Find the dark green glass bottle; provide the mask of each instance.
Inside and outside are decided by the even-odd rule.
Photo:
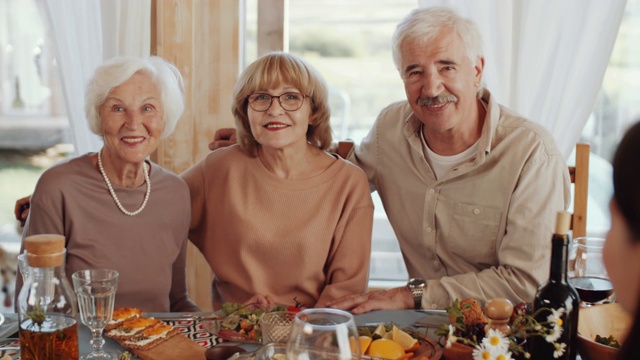
[[[551,335],[550,339],[538,336],[531,338],[531,352],[533,360],[575,360],[577,353],[577,330],[580,302],[578,293],[573,286],[568,283],[567,278],[568,253],[570,238],[568,233],[571,214],[567,212],[559,212],[557,217],[556,230],[552,237],[552,250],[549,280],[538,289],[533,304],[535,317],[538,322],[545,324],[550,328],[556,328],[555,336]],[[551,315],[559,315],[552,317],[559,319],[554,322],[548,321]]]

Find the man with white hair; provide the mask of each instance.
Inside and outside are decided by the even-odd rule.
[[[348,154],[348,159],[359,165],[366,173],[373,188],[377,190],[399,242],[411,280],[407,286],[346,297],[328,305],[358,313],[379,309],[416,308],[444,308],[457,298],[473,298],[483,301],[496,297],[505,297],[514,302],[531,301],[538,286],[547,278],[550,258],[550,241],[556,212],[568,208],[570,199],[569,176],[565,161],[549,132],[500,105],[482,83],[484,64],[481,37],[476,25],[448,8],[433,7],[414,10],[399,23],[393,36],[393,59],[404,83],[407,100],[392,104],[383,109],[366,138]]]

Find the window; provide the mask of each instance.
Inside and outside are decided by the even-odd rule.
[[[391,36],[399,20],[418,5],[416,0],[347,1],[332,0],[323,2],[308,0],[295,0],[288,4],[289,34],[289,51],[305,58],[323,74],[331,89],[332,121],[336,139],[352,138],[357,142],[366,135],[380,110],[391,102],[405,99],[404,89],[391,58]],[[620,138],[631,121],[640,118],[640,49],[632,45],[640,42],[640,0],[628,0],[625,14],[599,99],[580,140],[591,144],[588,231],[590,235],[604,235],[610,226],[608,203],[612,193],[610,160]],[[397,241],[385,214],[378,196],[374,193],[375,214],[370,286],[394,285],[406,282],[407,275]],[[256,59],[256,0],[247,0],[245,44],[246,64]],[[573,163],[573,156],[569,156],[569,163]]]
[[[626,130],[630,125],[640,119],[640,49],[636,45],[640,40],[640,0],[628,0],[617,38],[594,110],[583,131],[581,141],[591,143],[590,173],[589,177],[588,232],[594,235],[604,235],[610,226],[610,218],[608,206],[613,190],[611,178],[611,161],[618,143]]]
[[[19,228],[13,216],[13,207],[17,198],[31,194],[41,173],[48,167],[65,156],[69,149],[68,123],[52,44],[46,24],[41,15],[40,0],[24,0],[18,1],[0,0],[0,244],[6,248],[16,252],[21,240]]]

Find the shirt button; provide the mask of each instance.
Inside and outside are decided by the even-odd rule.
[[[432,232],[432,228],[431,227],[427,227],[426,230],[428,233]]]
[[[432,304],[431,307],[433,309],[437,309],[437,305],[436,304]]]
[[[430,189],[429,192],[429,194],[433,195],[435,192],[435,190],[434,189]]]
[[[433,263],[435,267],[439,267],[440,263],[436,260],[434,260]]]
[[[473,210],[473,212],[476,216],[477,215],[480,213],[480,209],[476,208]]]

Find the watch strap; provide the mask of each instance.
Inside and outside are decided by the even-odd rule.
[[[414,308],[417,309],[421,309],[422,307],[422,300],[424,289],[423,287],[418,287],[416,288],[412,288],[411,290],[414,302]]]
[[[414,309],[422,309],[422,301],[424,290],[426,286],[426,282],[422,279],[416,278],[411,278],[407,284],[412,295],[414,302]]]

